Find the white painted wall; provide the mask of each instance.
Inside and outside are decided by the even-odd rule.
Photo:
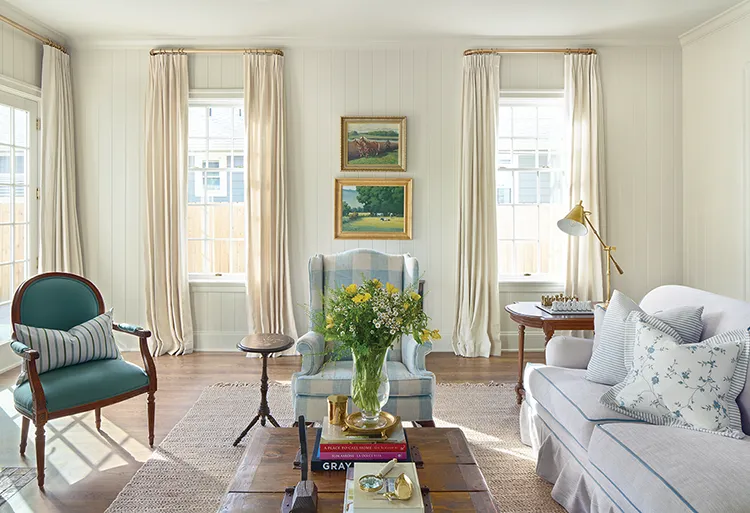
[[[748,185],[750,181],[750,99],[750,3],[747,2],[683,36],[684,72],[684,205],[684,283],[691,286],[738,298],[750,299],[748,264],[750,236],[748,232]]]
[[[445,337],[436,348],[450,351],[455,289],[456,222],[461,71],[461,52],[476,42],[448,44],[325,48],[285,46],[286,62],[288,129],[290,254],[294,302],[301,305],[307,302],[306,260],[315,252],[328,253],[362,246],[388,252],[409,252],[419,259],[429,293],[425,307]],[[614,282],[636,300],[657,284],[681,282],[681,241],[680,50],[676,47],[600,47],[605,95],[609,189],[610,239],[627,274]],[[143,116],[149,59],[145,49],[111,49],[77,48],[73,62],[78,126],[79,192],[86,272],[100,287],[119,319],[144,323],[143,282]],[[408,137],[408,176],[414,178],[414,241],[337,241],[333,239],[333,180],[339,175],[339,119],[340,115],[407,115]],[[197,348],[232,350],[245,328],[243,289],[201,285],[192,288]],[[562,55],[507,55],[502,60],[503,89],[562,89]],[[190,56],[190,82],[193,89],[242,89],[241,55],[196,56]],[[501,303],[534,299],[554,289],[513,285],[501,294]],[[516,327],[506,316],[502,326],[504,348],[516,347]],[[542,336],[529,335],[527,346],[542,348]],[[300,332],[306,325],[302,308],[296,312]],[[345,176],[394,176],[385,174],[349,173]]]

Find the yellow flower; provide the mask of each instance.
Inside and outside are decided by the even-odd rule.
[[[439,340],[442,338],[440,333],[439,330],[433,330],[431,333],[431,338],[434,340]]]
[[[364,301],[364,296],[361,294],[356,294],[353,298],[352,296],[352,301],[358,304]]]
[[[327,315],[326,318],[326,328],[329,329],[333,328],[334,324],[333,323],[333,318],[331,315]]]
[[[389,294],[393,294],[398,292],[398,288],[397,288],[390,283],[387,283],[386,286],[386,292]]]
[[[357,291],[358,287],[356,284],[350,284],[349,286],[345,287],[345,291],[350,295],[354,295]]]
[[[403,307],[404,311],[408,310],[410,306],[408,303],[404,303]]]
[[[423,329],[421,335],[422,340],[425,341],[429,341],[431,338],[431,334],[433,334],[429,331],[431,330]]]
[[[410,294],[411,299],[415,300],[413,301],[417,301],[422,298],[421,297],[419,294],[413,291],[411,291]]]
[[[366,302],[373,297],[372,296],[370,293],[365,293],[363,296],[363,302]]]
[[[379,289],[382,287],[382,283],[377,279],[376,278],[372,280],[372,284],[377,288]]]

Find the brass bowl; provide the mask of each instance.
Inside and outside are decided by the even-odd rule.
[[[356,412],[346,416],[344,430],[345,434],[354,435],[378,436],[382,438],[386,438],[392,429],[400,423],[400,418],[384,411],[380,413],[380,418],[385,420],[385,425],[372,428],[359,427],[357,424],[362,416],[361,412]]]

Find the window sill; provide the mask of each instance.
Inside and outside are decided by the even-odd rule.
[[[564,292],[564,282],[546,277],[540,276],[509,276],[499,278],[498,288],[500,292],[524,292],[559,293]]]
[[[208,292],[218,292],[245,293],[246,287],[244,279],[239,279],[235,277],[217,277],[213,278],[189,278],[189,287],[191,291]]]

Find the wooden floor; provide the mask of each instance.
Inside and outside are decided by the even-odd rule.
[[[47,424],[47,464],[46,493],[40,493],[34,482],[30,483],[0,508],[0,513],[17,512],[102,513],[152,452],[147,446],[146,399],[140,396],[102,410],[102,434],[95,431],[93,412],[53,421]],[[260,381],[260,360],[233,353],[198,353],[179,357],[161,357],[156,360],[159,380],[156,398],[156,420],[155,445],[160,442],[196,401],[204,387],[219,382]],[[515,353],[502,357],[467,359],[448,353],[436,353],[427,356],[427,367],[436,374],[438,382],[512,382],[516,380],[517,366]],[[17,369],[0,375],[0,466],[34,466],[34,448],[32,435],[24,460],[18,453],[21,419],[13,407],[12,388],[18,373]],[[271,380],[286,382],[300,367],[300,357],[286,357],[268,360]],[[528,361],[543,361],[542,353],[527,354]],[[138,353],[126,353],[126,359],[140,364]]]

